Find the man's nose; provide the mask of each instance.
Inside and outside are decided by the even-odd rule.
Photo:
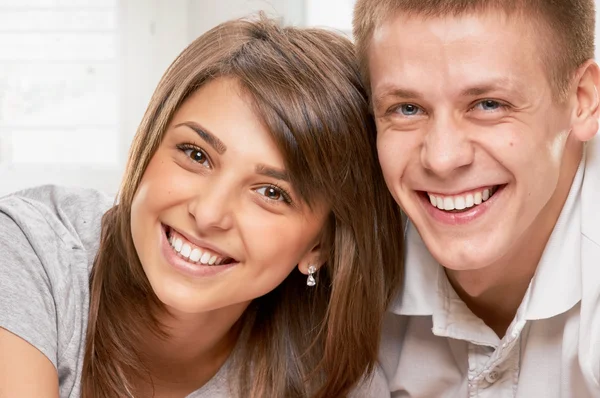
[[[444,178],[450,175],[456,170],[473,163],[474,157],[474,149],[471,142],[464,130],[454,121],[449,117],[445,117],[434,121],[430,129],[427,133],[421,153],[421,160],[423,167],[438,176]]]

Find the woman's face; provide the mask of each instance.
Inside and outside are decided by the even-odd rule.
[[[132,203],[131,220],[133,242],[144,270],[155,293],[168,308],[185,313],[201,313],[233,305],[244,305],[272,290],[284,280],[298,263],[303,271],[319,259],[319,236],[330,209],[318,205],[311,211],[299,198],[288,180],[282,156],[270,134],[254,113],[251,102],[233,78],[219,78],[206,84],[185,101],[175,114],[157,151],[149,163]]]

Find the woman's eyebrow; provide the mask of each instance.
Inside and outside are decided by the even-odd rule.
[[[215,149],[219,154],[223,154],[227,149],[226,145],[219,139],[213,134],[196,122],[187,121],[178,124],[174,127],[186,126],[195,131],[201,138]]]
[[[289,174],[284,170],[279,169],[270,167],[263,164],[258,164],[255,169],[256,173],[283,181],[290,182]]]

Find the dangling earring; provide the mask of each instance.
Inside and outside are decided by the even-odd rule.
[[[309,273],[307,281],[307,286],[308,286],[312,287],[316,285],[316,281],[314,277],[314,275],[317,270],[315,266],[314,265],[310,265],[308,269],[308,273]]]

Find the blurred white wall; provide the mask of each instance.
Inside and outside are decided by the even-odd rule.
[[[224,21],[262,11],[289,24],[301,25],[305,23],[305,0],[0,0],[0,75],[0,195],[30,186],[48,183],[87,186],[113,193],[117,191],[130,143],[153,91],[164,71],[187,44],[207,30]]]
[[[279,17],[287,24],[331,27],[350,35],[353,0],[0,0],[0,195],[30,186],[49,183],[95,187],[113,194],[117,191],[130,143],[155,87],[166,68],[185,46],[207,30],[224,21],[263,10],[270,16]],[[600,38],[600,23],[595,34]]]
[[[300,25],[304,23],[304,11],[305,5],[302,0],[129,0],[120,2],[121,21],[123,27],[124,45],[121,52],[123,77],[122,81],[123,109],[122,138],[126,143],[130,141],[141,118],[151,95],[162,74],[171,62],[190,42],[211,28],[222,22],[254,13],[261,9],[271,16],[282,18],[285,23]]]

